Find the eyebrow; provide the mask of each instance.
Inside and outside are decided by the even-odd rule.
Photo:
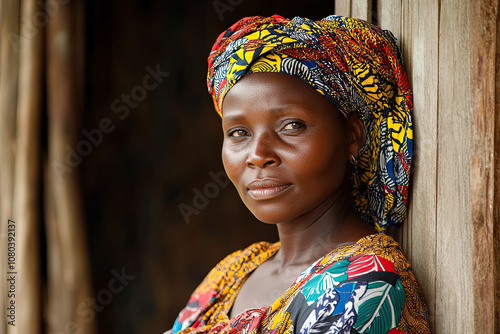
[[[290,109],[290,106],[283,106],[281,107],[273,108],[269,110],[272,114],[279,115],[284,113],[285,111]]]

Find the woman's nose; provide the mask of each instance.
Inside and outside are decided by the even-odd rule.
[[[279,165],[281,162],[279,157],[276,153],[276,143],[273,142],[272,135],[268,134],[259,134],[254,136],[251,143],[248,147],[249,152],[248,153],[246,163],[247,167],[254,168],[256,167],[261,168]]]

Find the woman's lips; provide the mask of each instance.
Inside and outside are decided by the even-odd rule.
[[[251,182],[251,183],[247,185],[248,192],[253,199],[260,200],[265,200],[274,198],[280,195],[292,186],[290,184],[283,183],[272,180],[268,180],[264,179],[262,180],[255,180]]]

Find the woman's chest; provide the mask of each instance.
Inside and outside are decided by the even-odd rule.
[[[271,263],[267,263],[260,266],[246,279],[238,292],[230,312],[230,318],[234,317],[245,310],[264,307],[268,307],[276,301],[290,286],[304,269],[302,266],[286,268],[280,271]]]

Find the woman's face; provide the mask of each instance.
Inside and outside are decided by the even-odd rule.
[[[244,77],[228,92],[223,102],[223,127],[224,137],[222,153],[223,164],[227,173],[245,204],[258,219],[267,223],[279,223],[289,221],[329,206],[329,201],[333,202],[342,197],[350,195],[342,185],[346,177],[349,178],[347,167],[351,137],[346,120],[336,108],[324,97],[300,79],[286,74],[276,73],[254,73]]]

